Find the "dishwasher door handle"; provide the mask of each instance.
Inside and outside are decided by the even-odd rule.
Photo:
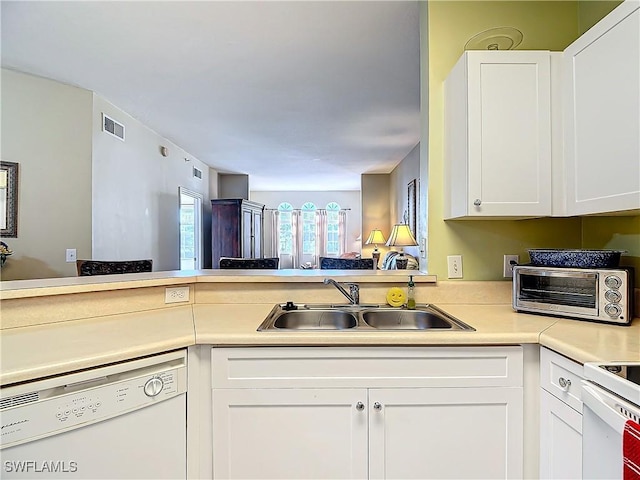
[[[582,400],[585,408],[588,408],[604,422],[621,435],[623,434],[625,425],[628,418],[614,408],[620,406],[631,413],[640,414],[637,409],[620,398],[609,393],[601,389],[589,382],[582,381]]]

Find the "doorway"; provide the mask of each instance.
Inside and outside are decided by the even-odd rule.
[[[202,209],[203,195],[189,190],[183,187],[179,187],[179,223],[180,270],[197,270],[202,268]]]

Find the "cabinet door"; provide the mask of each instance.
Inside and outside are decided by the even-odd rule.
[[[575,215],[640,209],[640,2],[627,0],[584,34],[564,51],[565,105],[565,154],[567,185],[567,214]]]
[[[465,53],[445,82],[445,136],[447,196],[444,218],[477,217],[526,217],[551,215],[551,57],[549,51],[513,51],[491,52],[474,51]]]
[[[582,415],[543,389],[541,389],[540,438],[540,479],[582,479]]]
[[[214,478],[256,479],[351,478],[367,478],[367,422],[366,389],[213,389],[213,452]],[[363,403],[363,408],[358,410],[357,403]]]
[[[263,215],[259,212],[254,212],[253,217],[253,226],[252,230],[253,240],[253,258],[263,258],[262,245]]]
[[[436,479],[523,478],[523,394],[521,388],[419,388],[415,389],[378,389],[369,391],[370,441],[370,478]]]
[[[242,258],[254,258],[253,253],[253,239],[252,234],[253,218],[253,214],[252,210],[248,209],[242,209]]]
[[[469,121],[469,188],[468,209],[473,214],[482,216],[495,215],[551,215],[551,128],[550,57],[549,52],[501,52],[509,54],[497,57],[487,52],[473,52],[468,61],[469,91],[468,109]]]

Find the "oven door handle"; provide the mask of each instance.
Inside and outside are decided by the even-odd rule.
[[[616,403],[616,397],[588,382],[582,381],[582,400],[585,407],[587,407],[596,415],[613,429],[621,435],[623,434],[625,425],[627,418],[613,408],[606,400]]]

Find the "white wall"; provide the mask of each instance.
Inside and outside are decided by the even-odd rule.
[[[65,263],[66,248],[76,248],[78,256],[91,254],[91,129],[92,95],[90,91],[2,68],[1,159],[19,164],[18,193],[18,238],[3,239],[14,252],[1,271],[2,280],[9,280],[76,276],[76,263]]]
[[[234,198],[249,199],[249,176],[244,174],[218,174],[218,186],[219,198]]]
[[[93,259],[119,260],[152,258],[154,262],[154,271],[179,269],[179,248],[178,187],[183,186],[204,196],[204,218],[210,217],[209,167],[104,99],[94,93],[93,100],[93,164],[92,187],[93,219]],[[102,111],[125,126],[125,142],[102,131]],[[192,172],[194,166],[202,171],[202,179],[194,178]],[[167,146],[169,156],[163,157],[160,152],[160,146]]]
[[[336,202],[344,209],[350,209],[347,219],[347,228],[348,232],[347,245],[350,250],[360,252],[360,242],[356,240],[360,235],[361,229],[361,208],[360,191],[251,191],[249,200],[264,204],[267,208],[276,209],[283,202],[291,203],[294,208],[300,208],[305,202],[313,202],[317,208],[325,208],[328,203]],[[269,215],[265,215],[265,256],[272,256],[274,251],[270,240],[271,232],[271,226],[269,220]]]

